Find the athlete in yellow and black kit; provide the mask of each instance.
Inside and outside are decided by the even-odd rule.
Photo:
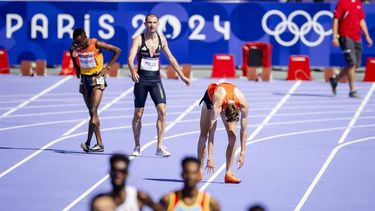
[[[200,179],[200,161],[193,157],[187,157],[182,160],[182,176],[184,183],[184,187],[180,190],[172,192],[164,196],[160,199],[160,203],[162,207],[168,211],[219,211],[220,209],[219,203],[208,193],[199,191],[197,184]]]
[[[94,38],[89,39],[86,35],[85,31],[81,28],[76,28],[73,33],[73,42],[70,50],[73,62],[75,65],[77,72],[77,77],[81,77],[80,91],[83,95],[85,103],[89,111],[90,117],[87,140],[81,144],[81,148],[86,152],[92,151],[99,152],[104,152],[104,147],[102,141],[100,130],[100,123],[97,111],[102,98],[103,92],[106,86],[105,76],[107,72],[119,56],[121,51],[121,49],[115,46],[98,40]],[[103,60],[102,49],[114,52],[111,59],[107,66],[103,67]],[[95,133],[97,144],[90,149],[90,145],[93,133]]]

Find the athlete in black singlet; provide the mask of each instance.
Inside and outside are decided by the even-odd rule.
[[[140,145],[141,120],[147,95],[149,92],[157,110],[158,116],[156,124],[157,128],[157,146],[156,155],[166,157],[170,156],[170,153],[163,144],[163,140],[166,122],[166,98],[164,89],[160,77],[160,53],[162,50],[168,60],[180,77],[183,82],[188,86],[190,85],[190,79],[184,76],[177,61],[169,49],[167,41],[165,37],[158,34],[157,31],[159,24],[157,15],[152,14],[148,14],[145,19],[146,32],[134,38],[130,51],[128,59],[128,64],[132,78],[135,83],[134,88],[134,102],[135,108],[132,124],[135,143],[135,148],[131,156],[138,156],[141,154]],[[133,64],[136,55],[137,56],[138,64],[138,68],[136,71]]]

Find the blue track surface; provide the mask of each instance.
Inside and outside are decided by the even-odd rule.
[[[296,81],[250,82],[245,79],[227,80],[234,83],[246,94],[250,104],[248,123],[248,141],[245,164],[236,174],[243,182],[238,185],[223,184],[224,172],[219,168],[225,163],[226,135],[222,123],[218,124],[215,146],[216,175],[204,174],[204,180],[198,185],[218,199],[223,210],[245,210],[251,204],[260,202],[270,210],[305,210],[309,211],[324,210],[373,210],[375,206],[375,99],[374,94],[375,84],[356,82],[361,98],[349,99],[347,84],[339,84],[337,96],[332,96],[328,84],[321,81]],[[134,146],[131,125],[133,111],[132,81],[127,78],[110,78],[100,108],[102,134],[105,146],[105,153],[83,153],[78,145],[86,138],[88,112],[78,91],[78,79],[71,77],[48,76],[44,77],[24,77],[13,75],[0,75],[0,210],[88,210],[88,203],[93,195],[111,189],[108,178],[109,157],[114,152],[130,153]],[[131,160],[129,184],[148,192],[156,201],[163,195],[182,186],[180,175],[180,160],[187,155],[195,155],[199,131],[200,108],[197,103],[212,79],[195,79],[191,87],[186,87],[180,80],[163,80],[167,96],[167,131],[165,135],[165,143],[173,155],[168,159],[155,157],[156,113],[150,97],[147,102],[143,119],[141,142],[145,148],[141,157]]]

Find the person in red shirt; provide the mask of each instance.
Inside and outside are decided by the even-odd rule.
[[[213,156],[214,136],[216,128],[218,115],[220,115],[226,130],[228,137],[228,144],[226,152],[226,173],[224,179],[224,183],[240,183],[241,181],[233,175],[231,171],[233,158],[234,156],[235,144],[237,137],[237,130],[236,123],[240,120],[240,139],[241,151],[237,162],[241,168],[244,162],[246,142],[247,140],[247,125],[248,103],[244,95],[234,84],[228,83],[219,83],[221,84],[210,83],[206,92],[200,103],[204,102],[202,107],[200,121],[200,133],[197,153],[202,167],[204,162],[206,143],[208,137],[208,155],[206,168],[209,173],[212,173],[215,169],[215,165]],[[202,174],[203,170],[201,169],[201,174],[200,179],[202,179]]]
[[[362,54],[362,50],[361,29],[369,47],[372,46],[373,42],[368,32],[367,25],[365,21],[365,15],[362,4],[360,0],[339,0],[336,6],[336,9],[334,13],[333,24],[332,29],[333,33],[333,37],[332,44],[336,47],[340,46],[344,54],[345,60],[347,65],[340,73],[336,78],[330,78],[330,82],[333,94],[336,94],[337,81],[338,81],[343,77],[348,77],[349,86],[350,90],[349,95],[351,97],[359,97],[354,85],[354,79],[355,69],[360,66]]]

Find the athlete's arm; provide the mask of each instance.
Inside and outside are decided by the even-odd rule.
[[[170,203],[169,194],[168,194],[164,196],[160,199],[159,203],[162,209],[162,210],[166,210],[168,209],[169,201]]]
[[[163,210],[159,204],[155,203],[152,199],[146,192],[138,191],[137,192],[138,204],[140,209],[142,210],[143,206],[146,205],[154,210],[158,211],[159,210]]]
[[[141,44],[142,39],[141,35],[139,35],[133,39],[131,48],[129,53],[128,60],[128,65],[132,78],[133,81],[137,83],[139,80],[139,76],[136,70],[135,69],[134,64],[134,60],[137,53]]]
[[[239,168],[241,168],[244,163],[245,153],[246,144],[247,140],[247,118],[249,107],[248,103],[243,93],[237,89],[236,88],[235,93],[239,100],[241,105],[240,111],[241,115],[240,124],[240,139],[241,149],[240,154],[237,161],[239,164]]]
[[[162,43],[162,48],[163,52],[171,65],[172,65],[175,70],[183,82],[188,86],[190,86],[191,82],[189,78],[185,77],[185,76],[182,71],[177,61],[171,52],[168,46],[168,44],[166,39],[164,36],[160,36]]]
[[[211,196],[210,203],[210,211],[220,211],[220,206],[217,200],[212,197]]]
[[[119,47],[109,44],[106,43],[102,41],[97,41],[96,44],[96,48],[100,49],[104,49],[113,52],[113,54],[109,62],[106,67],[105,66],[99,74],[99,76],[105,76],[105,75],[110,68],[115,62],[119,56],[121,52],[121,49]]]
[[[365,35],[366,41],[368,45],[368,47],[372,46],[373,45],[373,41],[369,34],[367,25],[365,20],[363,19],[361,19],[360,24],[361,29],[364,35]]]
[[[72,61],[75,69],[77,78],[80,78],[80,67],[77,62],[76,60],[76,56],[74,52],[75,52],[76,48],[72,45],[74,44],[72,44],[69,49],[69,51],[71,58]]]
[[[333,35],[332,42],[333,46],[337,47],[339,46],[339,42],[338,40],[339,36],[338,31],[338,22],[339,22],[337,18],[335,18],[333,19],[332,30]]]

